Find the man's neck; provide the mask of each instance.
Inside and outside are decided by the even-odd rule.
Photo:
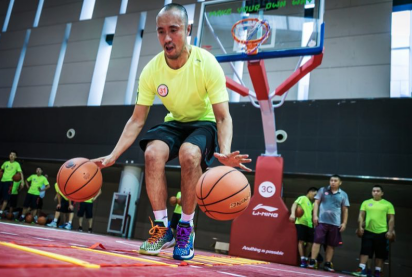
[[[166,61],[166,62],[170,68],[174,69],[175,70],[179,69],[184,66],[189,59],[191,52],[191,46],[187,44],[186,46],[185,44],[185,50],[184,48],[183,52],[179,58],[174,60],[166,58],[168,57],[166,56],[165,55]]]

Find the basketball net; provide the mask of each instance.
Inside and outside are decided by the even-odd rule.
[[[270,26],[267,20],[261,20],[257,18],[248,18],[237,21],[233,26],[231,32],[234,39],[237,43],[245,45],[245,53],[248,55],[253,55],[257,54],[260,46],[262,44],[267,40],[270,34]],[[258,36],[262,29],[265,32],[258,38],[254,38]]]

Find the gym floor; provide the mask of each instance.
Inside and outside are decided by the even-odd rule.
[[[187,261],[177,261],[172,258],[172,248],[167,249],[158,256],[150,256],[140,255],[137,250],[142,241],[124,239],[117,237],[90,234],[36,226],[25,223],[11,223],[3,221],[0,225],[0,276],[40,276],[44,277],[53,276],[131,276],[248,276],[270,276],[287,277],[316,276],[320,277],[333,276],[342,276],[342,274],[317,271],[290,266],[246,259],[196,250],[194,259]]]

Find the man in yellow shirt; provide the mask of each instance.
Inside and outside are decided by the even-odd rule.
[[[98,198],[101,193],[101,190],[99,190],[98,194],[94,197],[90,199],[80,203],[77,215],[79,219],[79,225],[78,230],[79,232],[83,232],[83,218],[86,213],[86,218],[88,221],[88,233],[92,233],[93,219],[93,206],[94,201]]]
[[[3,172],[1,179],[0,186],[0,200],[3,199],[3,202],[0,211],[0,218],[2,217],[3,213],[3,212],[6,208],[7,204],[10,199],[13,185],[13,176],[19,171],[21,175],[21,179],[24,180],[24,179],[20,164],[16,161],[17,156],[17,152],[15,151],[11,151],[9,155],[9,161],[4,162],[1,167],[1,171]]]
[[[165,175],[165,166],[168,161],[178,157],[181,168],[182,216],[177,228],[176,243],[172,257],[179,260],[188,260],[194,257],[194,240],[193,221],[196,204],[195,187],[203,169],[210,165],[214,156],[224,165],[235,167],[250,171],[244,164],[251,161],[247,155],[241,155],[239,151],[231,152],[232,130],[232,119],[229,112],[228,97],[224,73],[214,56],[205,50],[188,44],[187,38],[191,31],[186,10],[182,5],[172,3],[165,6],[156,16],[156,27],[158,39],[163,51],[153,58],[143,70],[139,79],[138,95],[134,111],[126,125],[116,146],[110,155],[94,160],[101,167],[112,166],[122,153],[131,146],[141,131],[144,125],[155,96],[159,97],[169,112],[166,116],[163,124],[153,127],[140,139],[140,146],[145,152],[145,178],[147,191],[155,217],[155,222],[149,232],[152,236],[141,245],[139,252],[143,254],[158,255],[161,249],[175,245],[175,241],[168,225],[166,202],[167,198],[167,187]]]
[[[55,215],[53,221],[46,225],[49,227],[53,227],[56,228],[61,213],[64,213],[68,215],[68,218],[66,218],[66,222],[58,226],[59,228],[64,229],[71,230],[72,228],[72,222],[74,215],[73,211],[74,209],[72,201],[65,197],[60,191],[58,185],[58,183],[55,183],[55,187],[56,193],[55,199],[58,203],[56,207]]]
[[[375,185],[372,190],[372,194],[373,198],[363,202],[360,209],[358,220],[358,236],[362,237],[359,269],[352,275],[366,277],[367,275],[366,263],[368,262],[368,258],[373,256],[375,253],[375,266],[374,277],[380,277],[384,260],[386,256],[387,239],[391,240],[395,237],[395,232],[394,228],[395,224],[395,213],[394,206],[388,201],[382,198],[384,193],[381,185]]]
[[[36,170],[36,174],[31,175],[26,181],[26,187],[28,188],[28,192],[25,199],[23,206],[23,211],[21,216],[19,220],[23,221],[28,210],[30,207],[33,218],[37,215],[37,210],[38,206],[39,196],[42,191],[46,190],[50,187],[48,181],[45,176],[42,175],[43,171],[39,166]],[[43,184],[46,186],[42,189]],[[28,182],[30,182],[30,187],[28,183]]]

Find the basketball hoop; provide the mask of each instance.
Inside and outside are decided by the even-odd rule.
[[[245,53],[248,55],[254,55],[258,53],[258,49],[260,45],[264,43],[268,39],[270,32],[270,26],[267,20],[261,20],[257,18],[247,18],[238,21],[234,24],[231,30],[232,35],[235,41],[246,46]],[[242,24],[241,28],[246,32],[246,39],[241,39],[237,36],[237,32],[234,30],[241,24]],[[251,38],[257,33],[260,28],[264,28],[265,32],[261,37],[256,39]]]

